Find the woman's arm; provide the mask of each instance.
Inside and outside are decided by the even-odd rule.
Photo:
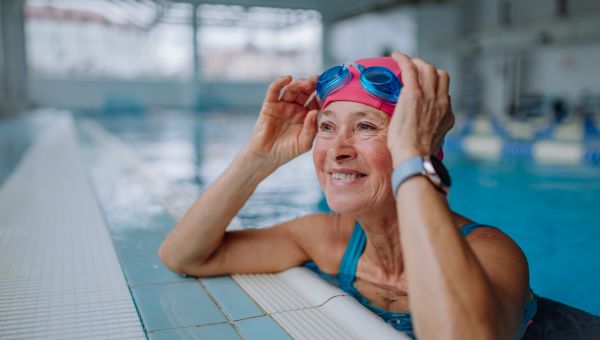
[[[402,246],[404,250],[411,309],[419,338],[428,339],[448,338],[467,339],[516,338],[528,289],[527,267],[525,258],[518,248],[506,235],[490,229],[474,232],[469,243],[461,236],[455,224],[444,194],[440,193],[425,176],[415,176],[401,184],[396,196]],[[400,66],[404,86],[390,126],[388,143],[395,167],[409,157],[431,155],[439,140],[454,123],[449,104],[448,87],[448,75],[419,60],[395,52],[393,56]]]
[[[173,271],[194,275],[213,275],[226,273],[241,269],[238,263],[259,263],[252,267],[257,271],[279,268],[285,263],[296,264],[303,253],[295,243],[288,230],[300,221],[291,222],[269,230],[261,230],[226,233],[225,230],[233,218],[243,206],[261,181],[267,177],[281,165],[311,148],[316,130],[316,111],[302,104],[314,89],[315,79],[292,81],[291,77],[281,77],[274,81],[269,88],[250,142],[236,157],[232,163],[225,171],[196,201],[167,237],[159,251],[160,259]],[[276,245],[282,245],[290,248],[290,252],[276,258],[265,257],[262,251],[273,251]],[[234,249],[244,243],[250,243],[256,249],[243,253]],[[278,240],[282,242],[267,245]],[[236,264],[234,268],[229,264]]]

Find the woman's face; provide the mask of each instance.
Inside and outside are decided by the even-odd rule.
[[[390,176],[392,169],[392,162],[387,146],[387,136],[389,117],[384,113],[374,108],[363,104],[345,101],[332,102],[320,113],[313,157],[318,179],[327,199],[328,204],[333,211],[340,213],[350,213],[377,207],[393,198],[390,181]]]

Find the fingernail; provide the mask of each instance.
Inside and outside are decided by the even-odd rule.
[[[309,105],[312,100],[316,97],[316,91],[312,91],[314,92],[308,97],[303,106],[305,108]]]
[[[286,89],[286,87],[285,87],[281,89],[278,97],[278,101],[280,101],[285,93]]]

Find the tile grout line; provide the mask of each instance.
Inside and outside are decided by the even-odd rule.
[[[206,287],[202,281],[200,277],[197,280],[201,287],[217,307],[219,310],[225,317],[227,321],[232,327],[239,336],[243,339],[248,340],[240,331],[237,326],[231,319],[228,314],[228,313],[225,312],[223,307]]]
[[[228,325],[230,324],[226,321],[222,322],[215,322],[203,324],[192,325],[179,327],[165,328],[157,329],[149,331],[148,334],[161,333],[172,331],[175,331],[181,329],[190,329],[208,327],[213,326],[224,325]]]

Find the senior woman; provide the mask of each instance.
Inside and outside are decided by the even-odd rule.
[[[317,78],[294,80],[288,76],[278,78],[270,85],[249,144],[241,150],[228,168],[197,200],[165,240],[159,252],[162,261],[173,271],[195,276],[210,276],[235,273],[254,273],[277,272],[312,260],[323,273],[343,278],[365,295],[376,308],[413,317],[404,330],[410,332],[412,326],[420,339],[462,339],[519,338],[535,312],[535,300],[529,289],[528,266],[523,252],[508,236],[495,228],[477,224],[449,209],[445,193],[449,184],[442,165],[434,156],[454,121],[450,105],[448,74],[418,59],[394,52],[391,57],[363,59],[351,65],[330,69]],[[333,213],[314,214],[287,221],[268,228],[226,232],[226,228],[262,180],[286,162],[311,149],[314,140],[313,158],[318,179]],[[316,87],[319,104],[309,99]],[[377,298],[383,291],[386,299]]]

